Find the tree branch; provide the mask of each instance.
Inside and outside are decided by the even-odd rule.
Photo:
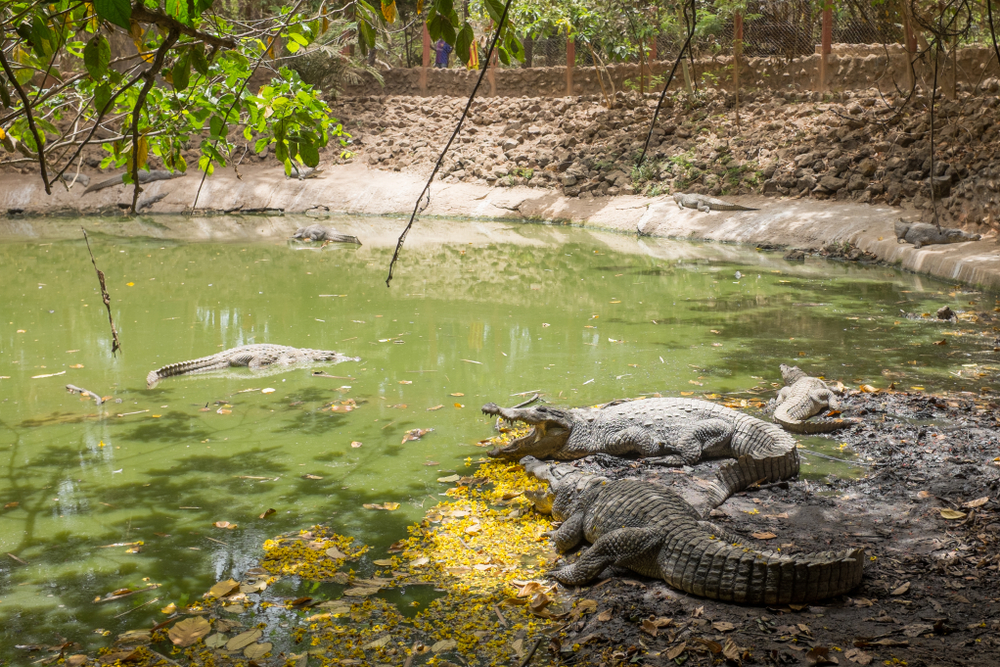
[[[131,20],[146,23],[151,23],[168,31],[175,31],[214,46],[232,49],[236,48],[236,43],[231,39],[217,37],[197,30],[186,25],[167,15],[147,9],[141,0],[132,6]]]
[[[36,143],[38,159],[41,175],[46,193],[51,196],[52,192],[50,182],[48,178],[44,155],[44,149],[43,142],[34,121],[30,108],[30,103],[24,90],[15,77],[14,73],[4,55],[2,47],[0,47],[0,65],[8,79],[14,87],[23,104],[28,125]]]
[[[162,67],[165,56],[180,36],[180,31],[175,28],[171,28],[164,41],[157,50],[153,63],[141,76],[146,80],[137,98],[133,112],[131,133],[132,137],[132,163],[131,172],[134,188],[130,213],[134,215],[139,194],[141,189],[138,177],[139,163],[138,153],[139,135],[138,128],[142,109],[149,91],[155,83],[155,77]]]

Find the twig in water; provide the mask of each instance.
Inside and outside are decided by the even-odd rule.
[[[116,328],[114,323],[110,306],[110,297],[106,287],[105,278],[105,274],[97,267],[95,259],[89,244],[89,239],[85,230],[81,228],[86,242],[91,259],[98,277],[102,294],[102,298],[107,310],[109,318],[109,322],[113,339],[112,353],[114,357],[116,352],[122,349]]]
[[[482,61],[482,66],[480,74],[454,131],[440,155],[423,189],[418,198],[408,223],[399,237],[390,264],[386,282],[387,287],[389,287],[393,276],[393,269],[400,253],[406,237],[412,226],[418,213],[430,203],[430,185],[439,170],[450,147],[458,135],[489,66],[495,48],[503,29],[512,0],[506,0],[503,12],[497,25],[496,31]],[[426,202],[422,208],[421,203],[424,199],[426,194]]]
[[[154,597],[154,598],[140,605],[115,616],[114,618],[119,618],[123,616],[133,612],[136,610],[148,605],[156,602],[160,600],[160,597]]]
[[[98,406],[103,403],[103,399],[95,393],[85,389],[76,386],[71,384],[66,384],[66,390],[72,393],[77,393],[94,398]]]

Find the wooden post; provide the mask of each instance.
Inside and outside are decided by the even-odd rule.
[[[827,74],[828,58],[832,50],[832,8],[828,6],[824,8],[822,16],[822,33],[821,56],[819,66],[819,80],[816,88],[818,92],[825,92],[827,89]]]
[[[422,96],[427,96],[427,84],[428,68],[430,64],[431,41],[429,32],[426,23],[423,23],[423,42],[422,67],[419,81],[420,91]]]
[[[498,53],[496,48],[489,55],[488,53],[489,60],[487,72],[487,76],[490,86],[490,96],[493,97],[497,95],[495,76],[495,70],[498,60]],[[494,24],[491,20],[490,31],[492,33],[494,28]]]
[[[568,32],[567,37],[567,44],[566,81],[566,96],[570,96],[573,95],[573,72],[575,64],[575,40]]]
[[[734,67],[733,72],[733,82],[735,97],[735,118],[737,127],[740,128],[739,105],[739,101],[740,85],[739,76],[741,64],[741,58],[743,43],[743,17],[741,13],[734,14],[734,28],[733,63]]]

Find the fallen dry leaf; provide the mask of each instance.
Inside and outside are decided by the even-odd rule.
[[[989,500],[989,496],[986,496],[964,503],[963,506],[964,507],[972,509],[980,507],[986,504]]]
[[[65,664],[69,667],[79,667],[84,664],[87,660],[87,656],[83,654],[75,654],[66,658]]]
[[[872,661],[872,656],[857,648],[852,648],[845,651],[844,656],[851,661],[864,666],[869,665]]]
[[[263,519],[267,518],[276,513],[276,510],[272,508],[269,508],[263,512],[258,518]]]
[[[678,645],[671,648],[666,654],[667,660],[675,660],[687,649],[686,641]]]
[[[319,476],[312,474],[307,473],[302,476],[304,479],[313,480],[321,480],[324,478],[321,476]]]
[[[891,595],[895,596],[902,595],[908,592],[911,588],[911,584],[909,581],[904,583],[892,591]]]
[[[353,448],[358,448],[362,447],[362,442],[358,441],[352,441],[349,445]]]
[[[177,609],[176,604],[172,602],[166,606],[161,609],[161,613],[167,614],[171,614],[175,613],[176,609]]]
[[[236,651],[244,648],[256,642],[263,634],[262,629],[253,629],[235,636],[226,643],[226,650],[231,651]]]
[[[653,637],[656,637],[658,633],[658,629],[652,622],[647,619],[642,621],[641,627],[641,631],[646,633]]]
[[[246,647],[244,651],[244,656],[251,660],[256,660],[263,657],[271,651],[272,647],[272,643],[257,643]]]
[[[229,595],[237,589],[239,588],[239,583],[232,579],[219,582],[212,586],[208,593],[211,596],[217,598],[221,598]]]
[[[229,529],[231,530],[237,528],[237,524],[231,523],[227,521],[216,521],[213,525],[218,528],[225,529]]]
[[[443,408],[445,406],[442,404],[440,404],[429,408],[428,407],[426,411],[435,411]]]
[[[713,623],[712,622],[712,627],[718,632],[727,632],[735,629],[735,625],[729,622],[723,621],[718,621]]]
[[[777,537],[777,535],[771,532],[756,532],[752,533],[752,537],[760,540],[764,540],[773,539]]]
[[[428,433],[434,431],[434,428],[422,429],[417,428],[406,431],[401,444],[404,444],[409,441],[415,441],[420,439]]]
[[[181,620],[168,630],[168,636],[174,645],[182,648],[190,646],[206,635],[207,635],[211,628],[209,621],[202,617],[192,617]]]
[[[954,520],[961,519],[967,516],[966,513],[946,508],[938,508],[941,517],[948,520]]]
[[[325,555],[333,559],[346,559],[347,555],[342,552],[336,547],[331,547],[325,551]]]
[[[605,610],[600,613],[596,617],[598,621],[605,622],[609,621],[612,617],[613,614],[611,610]]]

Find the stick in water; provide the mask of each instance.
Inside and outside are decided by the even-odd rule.
[[[105,276],[103,272],[97,267],[95,259],[89,244],[89,239],[85,230],[81,228],[99,281],[102,294],[102,298],[107,310],[109,318],[109,322],[113,339],[112,355],[115,355],[117,351],[122,349],[116,328],[114,323],[110,306],[110,297],[106,287]]]
[[[66,384],[66,390],[72,393],[77,393],[94,398],[98,406],[103,403],[103,399],[95,393],[83,388],[81,388],[71,384]]]

